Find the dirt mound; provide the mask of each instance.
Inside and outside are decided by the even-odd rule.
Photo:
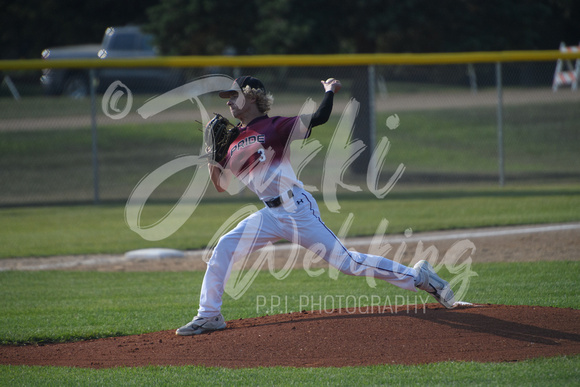
[[[175,366],[194,365],[229,367],[287,366],[302,367],[334,367],[385,364],[415,364],[448,361],[471,361],[494,362],[517,361],[537,357],[580,354],[580,310],[526,306],[482,305],[464,306],[449,311],[436,304],[399,306],[399,310],[374,308],[346,309],[293,313],[230,321],[225,330],[197,336],[187,337],[176,336],[173,330],[130,336],[109,338],[72,343],[22,346],[0,346],[0,364],[25,365],[45,365],[102,368],[123,366],[171,365]]]

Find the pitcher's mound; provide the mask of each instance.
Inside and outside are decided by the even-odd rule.
[[[0,352],[0,364],[69,366],[98,368],[124,366],[170,365],[197,365],[227,367],[256,367],[279,366],[310,367],[334,367],[385,364],[414,364],[447,361],[469,361],[496,362],[515,361],[538,357],[580,354],[580,310],[529,306],[481,305],[464,305],[448,311],[437,304],[423,305],[398,306],[398,310],[370,308],[299,312],[231,321],[225,330],[191,337],[176,336],[173,330],[132,336],[110,338],[73,343],[21,346],[2,346]]]

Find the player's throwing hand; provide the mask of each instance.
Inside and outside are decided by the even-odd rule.
[[[329,78],[325,81],[321,81],[324,87],[325,91],[331,91],[335,93],[336,93],[340,90],[342,86],[339,80],[337,80],[334,78]]]

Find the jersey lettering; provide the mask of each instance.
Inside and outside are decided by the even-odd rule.
[[[265,135],[261,134],[262,135],[252,135],[245,138],[241,140],[231,147],[230,154],[230,156],[236,151],[254,143],[258,142],[259,143],[265,143]]]

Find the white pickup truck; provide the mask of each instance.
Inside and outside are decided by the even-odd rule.
[[[152,36],[144,33],[137,26],[126,26],[124,27],[110,27],[106,30],[101,44],[84,45],[48,48],[42,52],[42,57],[47,60],[54,59],[76,59],[99,58],[103,60],[110,58],[150,58],[158,55],[156,50],[151,44]],[[113,82],[118,80],[122,82],[134,92],[162,92],[170,90],[181,85],[185,82],[184,70],[176,68],[99,68],[95,70],[97,92],[103,92]],[[89,69],[52,69],[48,68],[43,70],[41,83],[46,93],[54,95],[65,95],[75,98],[81,98],[89,95]]]

